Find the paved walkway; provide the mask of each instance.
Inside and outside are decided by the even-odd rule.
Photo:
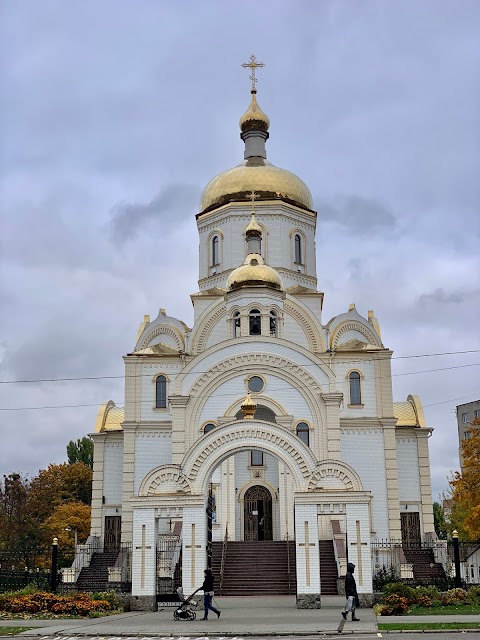
[[[322,601],[323,607],[319,610],[302,610],[295,608],[295,597],[286,596],[282,597],[220,597],[215,599],[222,612],[220,620],[212,613],[207,621],[202,621],[203,610],[197,610],[197,619],[193,621],[173,621],[174,607],[167,607],[157,612],[130,612],[102,618],[55,620],[0,620],[0,636],[2,626],[30,626],[36,628],[20,634],[24,636],[73,636],[77,635],[96,636],[184,636],[195,637],[216,636],[235,636],[264,635],[313,636],[319,634],[336,634],[345,598],[338,596],[323,596]],[[480,630],[480,615],[447,615],[443,616],[389,616],[378,618],[382,623],[435,622],[478,622]],[[347,621],[342,635],[376,634],[377,630],[375,614],[372,609],[358,609],[359,622]]]

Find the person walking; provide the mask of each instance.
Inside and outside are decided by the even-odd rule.
[[[346,602],[344,610],[342,612],[342,616],[344,620],[347,620],[348,612],[351,612],[351,621],[360,621],[360,619],[356,617],[355,612],[358,600],[357,588],[355,579],[353,575],[355,567],[354,563],[347,563],[347,572],[345,578],[345,590]]]
[[[208,620],[208,611],[211,610],[218,615],[216,617],[220,619],[221,611],[212,606],[212,600],[214,593],[214,577],[211,569],[206,568],[204,572],[205,574],[204,582],[200,588],[204,593],[204,616],[201,620]]]

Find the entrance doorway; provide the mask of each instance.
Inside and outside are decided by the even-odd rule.
[[[415,548],[420,546],[421,539],[420,524],[420,517],[418,512],[411,512],[407,513],[401,512],[401,524],[402,546],[405,548]]]
[[[244,499],[244,541],[265,541],[273,539],[272,522],[272,496],[269,490],[262,486],[256,485],[251,487],[245,492]]]
[[[121,536],[121,516],[106,516],[105,521],[104,551],[112,552],[116,552],[120,550]]]

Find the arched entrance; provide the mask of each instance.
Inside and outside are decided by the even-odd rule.
[[[244,541],[267,541],[273,539],[272,522],[272,496],[270,492],[266,487],[258,485],[254,485],[245,492],[244,501]]]

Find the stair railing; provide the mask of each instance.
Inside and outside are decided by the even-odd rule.
[[[289,535],[287,531],[285,538],[286,538],[287,546],[287,564],[288,586],[288,593],[290,596],[291,592],[291,573],[290,558],[290,554]]]
[[[219,585],[220,589],[220,595],[222,595],[223,582],[227,551],[228,535],[228,523],[226,524],[225,535],[223,540],[222,549],[221,563],[220,570],[220,581]]]

